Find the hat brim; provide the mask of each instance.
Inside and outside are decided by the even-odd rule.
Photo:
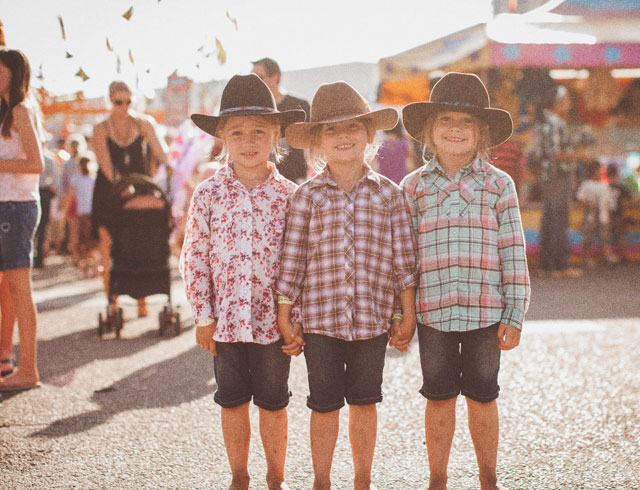
[[[226,119],[233,117],[246,116],[255,116],[266,117],[274,120],[281,125],[281,134],[283,134],[286,127],[291,124],[302,121],[306,118],[305,111],[298,109],[279,112],[273,112],[249,110],[243,110],[219,116],[213,116],[202,114],[192,114],[190,118],[198,128],[211,135],[218,136],[217,132],[220,121]]]
[[[501,109],[493,108],[468,107],[442,103],[429,102],[418,102],[409,104],[402,109],[402,118],[404,126],[410,136],[421,143],[425,143],[424,138],[424,131],[426,119],[439,112],[462,112],[469,113],[478,117],[486,122],[489,127],[489,147],[493,147],[498,145],[509,139],[513,131],[513,123],[509,112]]]
[[[297,122],[287,127],[285,133],[286,139],[290,146],[300,149],[308,149],[311,144],[311,131],[319,125],[353,120],[369,120],[373,130],[381,130],[392,129],[398,122],[398,112],[392,108],[386,108],[359,115],[345,115],[320,121],[310,122]]]

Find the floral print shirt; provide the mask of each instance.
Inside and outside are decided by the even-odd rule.
[[[186,231],[180,262],[180,270],[184,279],[187,298],[191,306],[196,324],[217,318],[217,327],[212,340],[222,342],[251,342],[264,345],[276,342],[281,338],[277,325],[277,311],[274,290],[279,271],[282,240],[291,197],[297,186],[280,175],[274,165],[270,163],[271,174],[265,182],[249,190],[239,181],[230,165],[219,169],[214,176],[200,184],[194,192],[187,220]],[[299,309],[295,309],[294,321],[299,321]]]

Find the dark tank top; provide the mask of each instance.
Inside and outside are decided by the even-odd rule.
[[[145,163],[145,152],[143,146],[143,139],[141,134],[131,143],[125,147],[120,146],[107,136],[107,143],[110,157],[119,178],[130,173],[148,174]]]

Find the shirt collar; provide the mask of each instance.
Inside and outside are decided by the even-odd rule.
[[[326,166],[315,178],[310,181],[310,186],[315,187],[326,186],[339,187],[339,186],[333,177],[328,166]],[[379,174],[374,171],[367,165],[364,174],[358,181],[358,183],[364,180],[374,183],[379,188],[381,182]]]
[[[480,173],[485,172],[484,163],[480,157],[476,156],[473,161],[462,168],[459,172],[463,178],[464,177],[470,174],[476,173]],[[423,167],[421,171],[421,175],[424,176],[435,171],[437,171],[443,175],[448,177],[448,175],[439,162],[438,162],[435,157],[428,161]]]
[[[215,179],[227,185],[234,186],[238,186],[245,188],[243,184],[238,179],[232,167],[227,163],[218,170],[215,175]],[[258,188],[266,184],[273,179],[279,182],[281,182],[284,178],[277,169],[274,163],[268,161],[268,166],[271,172],[268,178],[262,183],[255,188]]]

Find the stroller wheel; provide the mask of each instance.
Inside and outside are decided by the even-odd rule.
[[[99,313],[98,318],[98,324],[99,322],[98,329],[98,334],[101,339],[103,338],[104,334],[104,322],[102,313]]]
[[[173,325],[174,335],[176,336],[180,335],[181,331],[181,324],[180,315],[178,311],[175,315],[175,319]]]
[[[120,339],[120,333],[123,326],[123,312],[122,308],[117,308],[114,314],[114,325],[116,334],[116,338]]]

